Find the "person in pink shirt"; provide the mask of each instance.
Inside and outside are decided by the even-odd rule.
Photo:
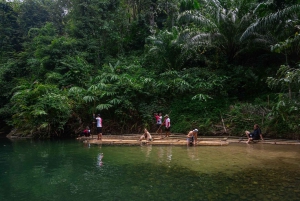
[[[156,120],[156,124],[157,130],[156,132],[160,133],[161,136],[162,134],[162,127],[161,129],[162,123],[162,113],[156,114],[158,113],[154,113],[154,116]]]
[[[170,135],[170,130],[171,124],[170,123],[170,119],[168,115],[165,115],[165,119],[163,125],[165,126],[165,130],[166,134],[165,137],[169,137]]]

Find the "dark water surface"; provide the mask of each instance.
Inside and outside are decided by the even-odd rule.
[[[300,146],[296,145],[231,144],[227,146],[201,146],[197,147],[175,146],[86,146],[82,143],[75,140],[51,141],[20,140],[12,142],[6,139],[0,139],[0,201],[21,200],[31,201],[42,200],[154,200],[286,200],[300,200]],[[104,156],[101,162],[99,157],[101,152]]]

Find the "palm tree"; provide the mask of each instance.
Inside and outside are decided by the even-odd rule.
[[[249,26],[242,35],[240,39],[242,41],[251,38],[253,42],[255,42],[258,44],[263,44],[262,47],[265,47],[272,51],[277,53],[281,53],[285,55],[285,64],[288,65],[289,63],[298,62],[299,55],[300,51],[300,45],[299,41],[300,37],[298,35],[300,28],[299,15],[300,17],[300,3],[283,9],[259,19],[254,23]],[[288,61],[288,57],[290,58],[294,58],[294,61]]]
[[[184,54],[182,54],[181,48],[180,44],[178,40],[179,31],[177,27],[173,27],[171,31],[161,31],[157,34],[152,36],[149,36],[147,39],[149,49],[148,51],[148,55],[151,60],[155,59],[155,64],[158,69],[159,72],[164,72],[168,70],[174,69],[175,70],[179,70],[182,68],[183,64],[186,59]]]
[[[229,0],[225,1],[215,0],[204,0],[203,5],[201,10],[185,11],[178,16],[178,22],[186,29],[180,34],[186,39],[186,45],[184,46],[186,49],[204,47],[214,47],[226,57],[229,62],[232,62],[243,49],[245,46],[239,39],[241,35],[254,19],[252,8],[254,8],[252,1],[246,0]]]
[[[285,39],[295,33],[295,31],[300,29],[299,18],[300,14],[300,4],[290,6],[279,11],[268,15],[257,20],[247,28],[241,36],[240,40],[242,41],[252,36],[256,36],[267,35],[271,33],[275,33],[279,39],[281,41]]]

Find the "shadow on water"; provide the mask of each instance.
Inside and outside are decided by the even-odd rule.
[[[39,141],[25,140],[12,142],[8,141],[0,141],[1,150],[0,161],[1,186],[0,193],[1,200],[299,200],[299,193],[300,175],[299,171],[300,163],[299,147],[281,146],[253,146],[234,144],[224,147],[195,147],[153,146],[86,146],[76,141]]]

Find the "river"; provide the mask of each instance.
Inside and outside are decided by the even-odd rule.
[[[131,146],[87,145],[75,140],[46,141],[28,140],[21,140],[11,141],[5,138],[0,138],[0,201],[22,200],[26,201],[49,200],[143,200],[243,200],[299,200],[300,172],[300,145],[292,145],[242,144],[232,143],[227,146],[144,146]]]

